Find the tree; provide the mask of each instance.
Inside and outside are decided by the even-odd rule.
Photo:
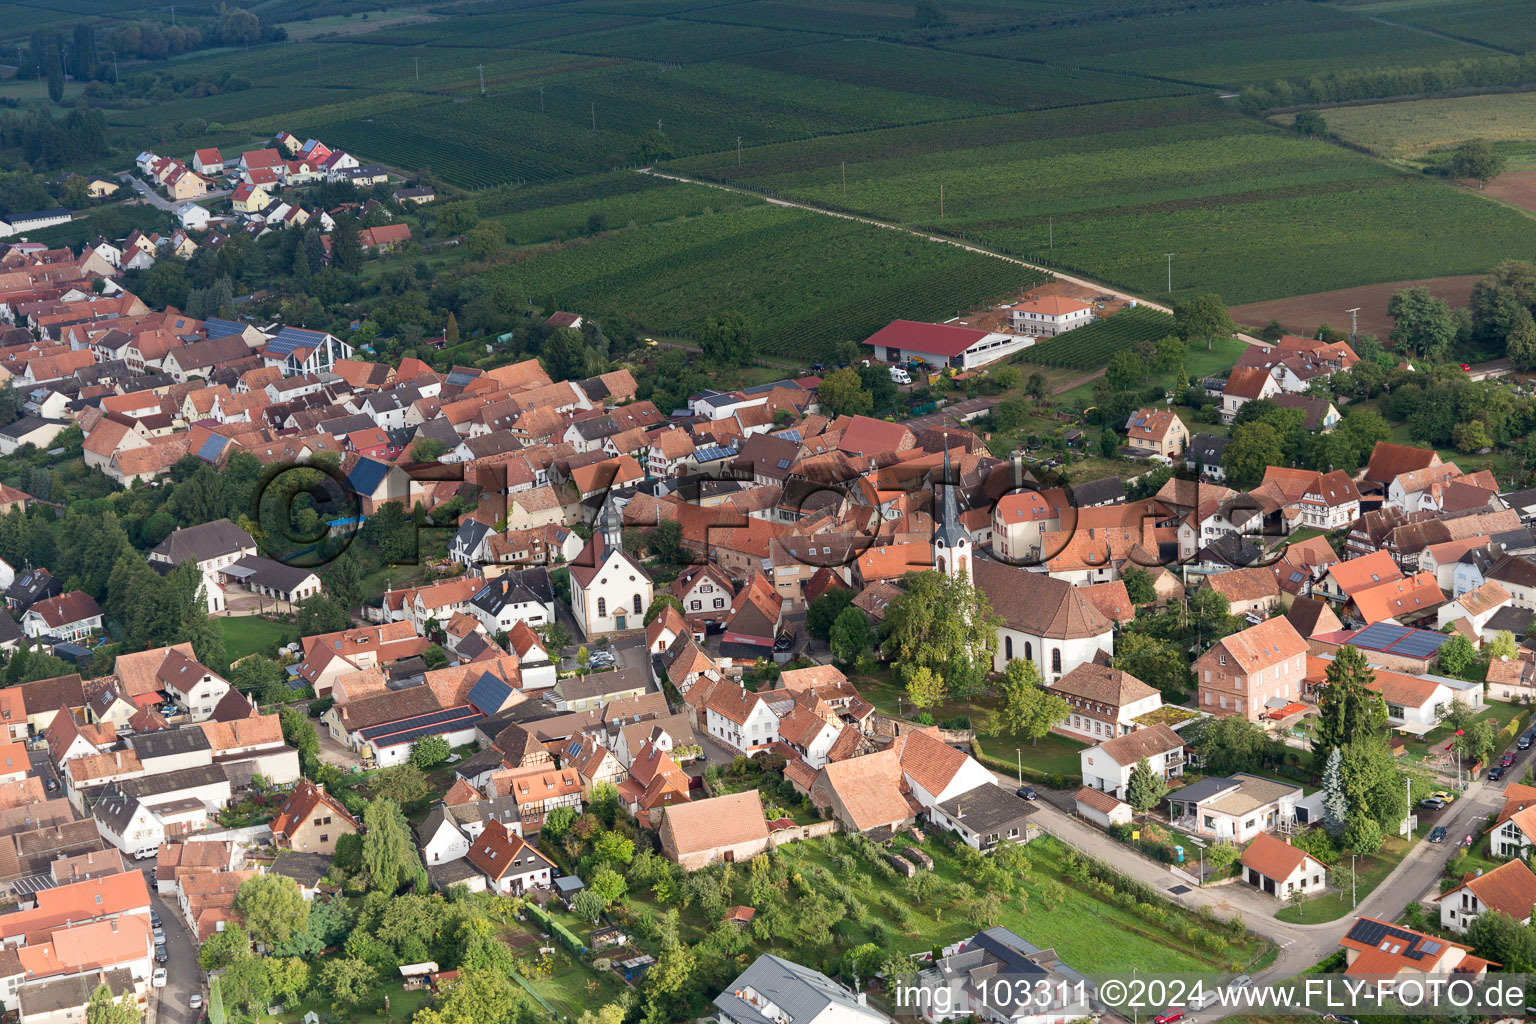
[[[1223,453],[1221,463],[1233,486],[1239,489],[1247,489],[1257,485],[1263,478],[1268,466],[1284,464],[1281,437],[1274,427],[1264,422],[1250,422],[1234,428],[1230,442]]]
[[[1256,724],[1241,716],[1228,716],[1194,724],[1189,744],[1199,752],[1206,770],[1213,774],[1228,775],[1235,772],[1250,771],[1260,768],[1275,745]]]
[[[324,960],[319,980],[322,987],[330,993],[333,1006],[340,1010],[351,1010],[360,1005],[371,996],[373,987],[377,980],[377,973],[373,967],[360,959],[349,957]]]
[[[699,341],[702,354],[712,362],[720,366],[733,366],[748,363],[755,354],[752,326],[745,316],[737,310],[727,310],[709,317],[700,334]]]
[[[1182,650],[1173,642],[1135,631],[1123,633],[1116,641],[1113,662],[1115,667],[1158,689],[1169,703],[1180,703],[1187,697],[1191,676],[1188,660]]]
[[[1325,136],[1328,132],[1327,125],[1322,115],[1315,111],[1300,111],[1295,117],[1293,128],[1298,134],[1306,136]]]
[[[1498,747],[1498,736],[1497,729],[1493,722],[1487,719],[1481,719],[1473,722],[1461,731],[1453,740],[1455,747],[1468,763],[1485,763]]]
[[[942,702],[946,693],[946,687],[942,678],[927,666],[920,666],[908,675],[906,684],[907,698],[917,708],[921,710],[936,706]]]
[[[1390,337],[1402,352],[1429,359],[1437,359],[1444,353],[1455,336],[1455,324],[1448,305],[1445,300],[1434,297],[1424,285],[1397,290],[1388,301],[1387,311],[1396,321]]]
[[[1529,371],[1536,368],[1536,322],[1529,309],[1522,306],[1515,311],[1513,322],[1506,337],[1506,355],[1510,358],[1513,368],[1520,371]]]
[[[1156,603],[1157,597],[1151,574],[1148,570],[1134,566],[1126,566],[1121,573],[1121,580],[1124,584],[1131,603],[1138,606]]]
[[[372,887],[386,893],[394,893],[414,877],[420,863],[410,831],[398,804],[386,798],[377,798],[367,803],[363,818],[365,829],[362,852],[363,865],[369,875]]]
[[[1498,962],[1504,972],[1526,974],[1536,970],[1536,931],[1500,910],[1485,910],[1473,919],[1466,932],[1466,940],[1477,956]]]
[[[1035,400],[1037,404],[1041,403],[1051,392],[1047,379],[1041,371],[1035,371],[1030,374],[1024,386],[1025,394]]]
[[[836,587],[825,592],[808,604],[806,619],[807,631],[811,636],[829,642],[832,628],[836,620],[851,603],[855,594],[851,589],[844,587]]]
[[[828,416],[868,415],[874,409],[872,396],[864,387],[859,373],[851,367],[844,367],[825,375],[817,388],[818,404]]]
[[[287,1003],[301,997],[308,992],[310,985],[310,966],[306,960],[296,956],[284,957],[271,956],[262,960],[266,968],[271,999],[280,1003]]]
[[[100,983],[92,991],[86,1007],[85,1024],[140,1024],[142,1017],[133,998],[128,993],[115,997],[107,984]]]
[[[440,735],[424,737],[412,745],[410,756],[410,763],[420,769],[425,770],[435,767],[447,760],[452,750],[446,738]]]
[[[570,831],[578,815],[575,808],[568,806],[561,806],[552,809],[546,813],[541,829],[541,833],[547,835],[552,839],[559,839]]]
[[[630,863],[635,854],[635,843],[632,839],[617,831],[607,830],[593,843],[593,853],[596,858],[622,866]]]
[[[941,26],[947,24],[948,20],[947,14],[935,0],[917,0],[914,6],[914,19],[918,27],[928,28]]]
[[[1462,143],[1452,154],[1451,169],[1455,177],[1479,181],[1480,187],[1484,187],[1488,181],[1502,172],[1506,161],[1503,155],[1495,152],[1489,142],[1484,139],[1473,139]]]
[[[409,762],[380,772],[370,780],[370,795],[376,799],[382,798],[402,807],[423,799],[430,791],[430,785],[417,765]]]
[[[335,225],[332,231],[331,265],[345,274],[355,274],[361,265],[363,256],[358,227],[355,219],[349,214],[343,214],[335,219]]]
[[[1139,812],[1145,814],[1155,807],[1167,794],[1166,781],[1152,769],[1147,758],[1143,757],[1137,761],[1129,776],[1126,793],[1128,803]]]
[[[889,604],[885,618],[886,638],[883,647],[902,668],[903,675],[924,665],[946,680],[952,696],[968,697],[979,688],[991,666],[996,648],[999,619],[983,591],[973,586],[965,575],[950,577],[934,571],[924,571],[903,578],[904,593]]]
[[[1361,651],[1350,645],[1344,645],[1325,671],[1326,684],[1319,695],[1317,725],[1312,747],[1316,758],[1327,758],[1335,748],[1345,747],[1362,737],[1378,737],[1382,732],[1387,722],[1387,708],[1380,694],[1367,688],[1376,676]]]
[[[481,260],[489,259],[506,245],[506,231],[503,222],[492,220],[482,220],[469,231],[466,240],[466,244],[472,256]]]
[[[573,913],[595,925],[600,918],[607,905],[603,897],[589,888],[578,892],[572,901],[571,908]]]
[[[643,135],[631,155],[631,162],[639,166],[650,166],[660,160],[669,159],[674,155],[669,138],[658,128]]]
[[[867,658],[874,647],[874,635],[863,611],[850,605],[839,614],[833,625],[829,638],[829,645],[834,658],[845,665],[857,665]]]
[[[222,930],[214,933],[201,946],[198,953],[198,963],[206,972],[225,968],[240,958],[250,954],[250,942],[248,934],[240,925],[231,923]]]
[[[284,944],[307,928],[310,908],[296,882],[287,876],[274,874],[264,874],[251,877],[241,884],[235,895],[234,908],[241,916],[250,935],[268,947]]]
[[[681,600],[674,595],[666,593],[657,593],[653,598],[643,618],[643,625],[649,626],[667,607],[672,607],[681,615],[685,610]]]
[[[1175,329],[1180,337],[1190,344],[1204,340],[1210,350],[1213,339],[1218,337],[1227,338],[1236,333],[1236,329],[1220,296],[1213,293],[1201,293],[1174,304]]]
[[[1436,656],[1437,666],[1442,673],[1459,678],[1470,678],[1476,674],[1475,669],[1479,665],[1480,659],[1477,651],[1468,638],[1461,634],[1456,634],[1440,646]]]
[[[249,1015],[264,1009],[271,1003],[270,973],[263,958],[248,955],[240,958],[226,968],[220,979],[220,994],[226,1007],[235,1007],[243,1010]]]
[[[1512,660],[1517,657],[1518,649],[1512,631],[1502,630],[1497,632],[1492,640],[1485,646],[1484,650],[1490,661],[1499,660]]]
[[[1378,851],[1384,839],[1383,829],[1375,820],[1364,813],[1353,813],[1350,817],[1343,834],[1343,844],[1350,852],[1361,855],[1370,855]]]
[[[420,463],[435,462],[450,450],[445,443],[434,438],[422,438],[414,443],[410,450],[410,460]]]
[[[1334,747],[1329,753],[1322,778],[1323,798],[1323,818],[1325,828],[1329,834],[1336,837],[1342,835],[1347,823],[1349,808],[1343,782],[1342,767],[1343,759],[1340,747]]]
[[[605,867],[598,870],[593,876],[589,889],[597,894],[604,902],[604,906],[612,905],[623,899],[628,890],[628,885],[623,876],[611,868]]]
[[[1039,668],[1030,659],[1013,659],[1008,662],[1000,688],[997,712],[998,720],[1010,733],[1028,738],[1033,745],[1070,714],[1070,707],[1063,698],[1045,689]]]
[[[1099,435],[1098,447],[1101,456],[1107,459],[1115,458],[1119,448],[1119,439],[1117,433],[1112,429],[1105,429]]]

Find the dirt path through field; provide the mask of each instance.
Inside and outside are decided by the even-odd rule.
[[[1132,302],[1171,314],[1167,306],[1089,279],[1033,264],[986,248],[925,232],[905,225],[827,209],[808,203],[766,196],[752,190],[660,171],[647,166],[638,172],[672,181],[708,187],[761,199],[772,204],[806,211],[906,233],[925,240],[952,245],[970,252],[988,256],[1054,276],[1058,280],[1113,296],[1117,301]],[[1261,340],[1246,334],[1238,334],[1239,339],[1251,344],[1265,344]]]

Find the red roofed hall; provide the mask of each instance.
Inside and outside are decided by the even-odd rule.
[[[894,365],[918,359],[934,367],[951,367],[958,370],[965,370],[986,364],[1019,351],[1033,342],[1030,338],[946,324],[935,324],[897,319],[867,339],[864,343],[873,346],[875,358]]]

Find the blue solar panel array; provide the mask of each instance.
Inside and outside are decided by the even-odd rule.
[[[462,387],[467,385],[476,378],[476,375],[463,370],[454,370],[447,375],[446,382],[449,385]]]
[[[488,672],[483,674],[473,687],[468,697],[469,704],[488,715],[498,713],[511,691],[510,685]]]
[[[325,334],[318,332],[299,328],[285,327],[266,345],[267,353],[273,355],[287,355],[301,348],[316,348],[323,342]]]
[[[229,438],[218,435],[210,435],[199,448],[196,454],[198,458],[210,463],[215,462],[224,449],[231,442]]]
[[[418,737],[444,732],[463,727],[486,716],[472,707],[459,707],[451,709],[428,713],[410,718],[369,727],[361,730],[361,736],[370,742],[381,737],[388,738],[391,745],[409,741]]]
[[[1426,659],[1435,654],[1448,639],[1450,635],[1423,629],[1414,629],[1391,623],[1381,622],[1372,624],[1355,634],[1350,643],[1359,648],[1392,653],[1415,659]]]
[[[720,445],[707,445],[696,450],[695,457],[697,461],[704,462],[733,457],[737,454],[733,447]]]
[[[240,334],[245,330],[245,325],[239,323],[217,318],[210,318],[203,323],[208,340]]]

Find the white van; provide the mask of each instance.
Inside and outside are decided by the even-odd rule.
[[[892,381],[898,385],[908,385],[912,383],[911,376],[905,368],[898,366],[891,366],[889,369],[889,374]]]

